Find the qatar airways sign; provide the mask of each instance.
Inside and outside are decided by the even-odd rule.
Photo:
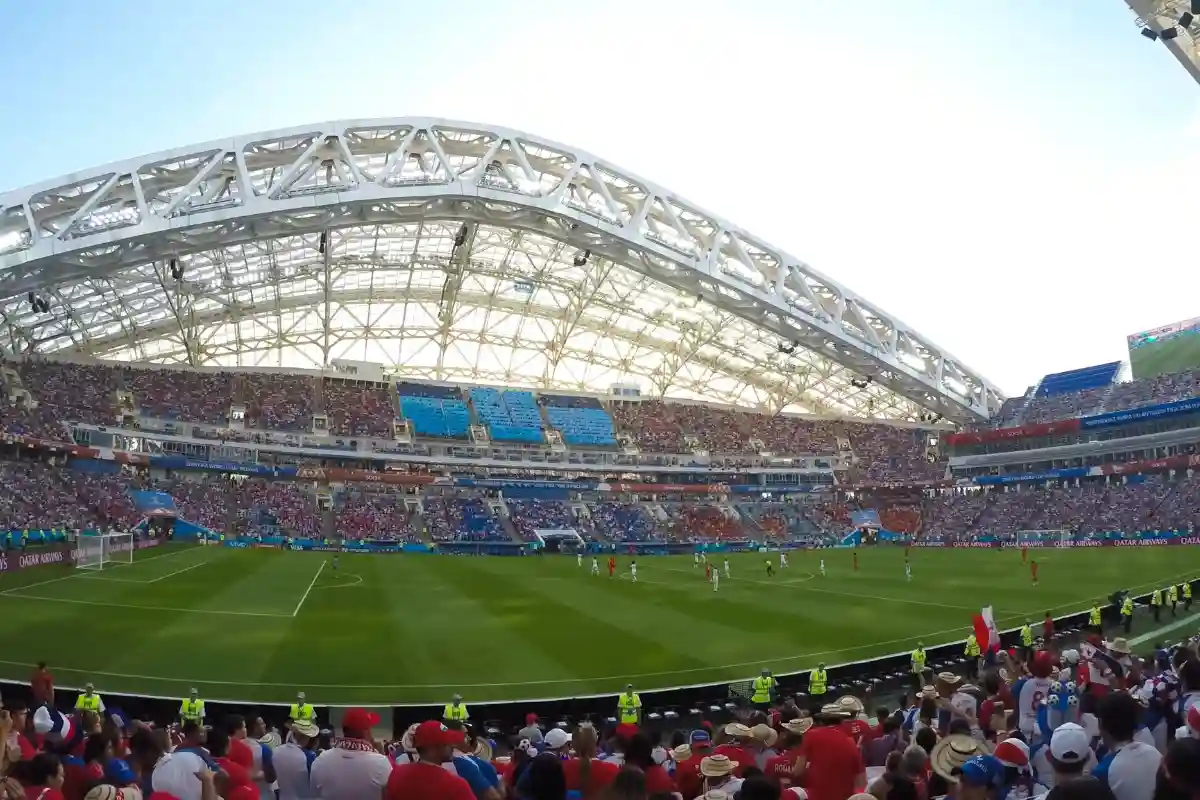
[[[63,543],[47,548],[40,548],[31,552],[10,551],[0,555],[0,573],[19,571],[28,568],[68,563],[76,560],[76,549],[73,543]],[[159,539],[137,540],[134,547],[138,550],[159,546],[163,540]],[[130,548],[129,540],[122,542],[115,542],[113,550],[119,552],[128,552]]]

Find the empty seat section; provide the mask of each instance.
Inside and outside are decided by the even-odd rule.
[[[1044,397],[1105,387],[1114,382],[1120,367],[1120,361],[1103,364],[1057,373],[1049,374],[1043,377],[1038,392],[1038,397]]]
[[[471,403],[480,422],[488,428],[489,435],[493,440],[526,443],[540,443],[544,441],[540,414],[531,392],[523,391],[511,391],[503,392],[490,388],[473,388],[468,391]]]
[[[466,438],[469,425],[468,410],[457,389],[452,388],[404,382],[397,384],[402,415],[409,421],[418,436],[445,438]]]
[[[612,419],[604,409],[596,398],[577,397],[557,395],[542,395],[540,399],[546,410],[546,417],[551,427],[559,430],[565,442],[571,445],[612,446],[616,444]]]

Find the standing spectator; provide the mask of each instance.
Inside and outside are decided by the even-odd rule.
[[[744,769],[751,766],[757,766],[754,754],[743,744],[753,739],[752,730],[747,726],[740,723],[730,723],[723,728],[722,733],[725,742],[714,749],[714,755],[723,755],[738,765],[735,769],[735,774],[740,777]]]
[[[388,757],[378,751],[370,737],[372,727],[380,721],[378,716],[361,708],[351,708],[345,712],[342,723],[343,737],[333,740],[331,748],[318,756],[312,767],[311,776],[312,784],[325,800],[358,800],[358,798],[380,797],[392,771],[392,765]]]
[[[838,705],[826,705],[815,717],[815,727],[806,734],[793,770],[795,781],[806,786],[810,800],[844,800],[854,793],[865,791],[867,783],[861,750],[838,725],[849,716]]]
[[[703,778],[702,791],[706,793],[715,790],[724,791],[729,798],[735,796],[743,781],[734,774],[740,765],[720,753],[702,758],[700,766],[700,772]]]
[[[630,739],[626,752],[626,764],[640,769],[644,774],[647,793],[653,798],[670,796],[675,790],[675,784],[664,768],[655,762],[652,751],[653,747],[650,739],[644,732],[639,732]]]
[[[1164,759],[1164,778],[1169,787],[1194,800],[1200,797],[1200,740],[1189,738],[1187,739],[1178,739],[1170,746]]]
[[[1134,739],[1142,719],[1142,705],[1130,694],[1113,692],[1103,697],[1098,703],[1096,712],[1100,727],[1101,736],[1108,752],[1095,771],[1096,776],[1107,783],[1118,800],[1149,800],[1153,797],[1162,756],[1155,747]]]
[[[52,676],[45,661],[39,662],[30,679],[31,689],[35,704],[53,706],[54,702],[54,685]]]
[[[412,763],[397,766],[386,779],[386,788],[382,796],[387,800],[476,800],[467,781],[443,768],[444,763],[450,762],[454,747],[463,741],[461,732],[449,730],[444,724],[436,721],[427,721],[417,726],[413,732],[412,741],[418,759]],[[332,797],[321,788],[319,796],[323,798]],[[362,798],[374,797],[378,794],[363,793]],[[348,793],[343,795],[349,800],[355,796]]]
[[[561,760],[553,753],[542,753],[533,759],[521,783],[525,789],[519,793],[521,800],[565,800],[567,792],[565,776]]]
[[[784,736],[780,745],[780,753],[767,761],[764,771],[767,777],[779,783],[781,787],[785,789],[792,785],[795,762],[800,755],[804,734],[813,726],[813,720],[809,717],[794,719],[783,724]]]
[[[224,728],[212,728],[207,737],[207,749],[226,776],[224,795],[227,800],[256,800],[258,793],[251,778],[250,771],[231,756],[231,744],[233,740]]]
[[[42,752],[21,767],[19,777],[25,785],[27,797],[37,800],[65,800],[62,791],[64,780],[64,770],[57,756]]]
[[[540,744],[543,740],[543,735],[541,729],[538,724],[538,718],[537,714],[531,713],[526,715],[525,722],[525,726],[517,733],[517,740],[528,739],[532,745]]]
[[[310,720],[300,720],[292,722],[290,740],[274,750],[272,759],[279,791],[279,800],[307,800],[318,797],[318,793],[311,783],[310,773],[317,756],[315,748],[319,734],[319,727]]]

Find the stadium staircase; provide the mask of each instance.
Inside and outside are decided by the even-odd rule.
[[[517,529],[512,521],[506,508],[502,513],[496,513],[502,528],[513,542],[520,543],[524,543],[525,540]]]
[[[770,534],[761,524],[753,511],[747,508],[739,506],[731,506],[726,512],[735,518],[742,529],[752,541],[765,542]]]

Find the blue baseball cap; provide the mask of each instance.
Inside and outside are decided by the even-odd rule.
[[[972,758],[963,764],[959,771],[959,778],[961,782],[979,786],[994,788],[1002,786],[1005,778],[1005,768],[1002,762],[993,755],[980,755]]]
[[[105,776],[108,781],[119,786],[125,786],[132,785],[137,783],[137,778],[128,764],[125,760],[115,758],[108,761],[105,767]]]
[[[710,734],[706,731],[701,729],[697,729],[692,731],[690,735],[690,742],[694,744],[698,742],[710,742],[711,740]]]

